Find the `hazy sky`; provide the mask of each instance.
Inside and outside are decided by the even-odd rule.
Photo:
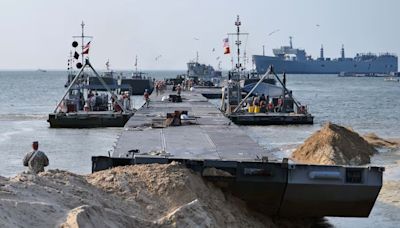
[[[0,52],[0,69],[65,69],[73,35],[79,35],[81,20],[86,21],[86,34],[94,36],[90,53],[90,58],[94,66],[100,69],[105,68],[104,64],[108,58],[113,69],[132,69],[136,54],[139,59],[139,69],[185,69],[187,61],[195,58],[198,50],[200,62],[217,65],[216,57],[221,56],[222,67],[227,70],[230,66],[230,57],[223,54],[222,39],[226,37],[226,33],[235,31],[234,22],[238,13],[242,19],[242,32],[249,32],[246,48],[248,54],[262,54],[262,45],[266,45],[266,54],[272,54],[271,48],[287,45],[289,36],[293,36],[293,43],[295,47],[305,48],[308,54],[317,57],[322,43],[325,50],[325,57],[339,57],[341,45],[345,44],[346,56],[353,56],[358,52],[389,52],[400,53],[399,19],[400,0],[282,0],[278,1],[254,0],[128,0],[0,0],[0,29],[1,33]],[[272,31],[280,29],[276,33],[269,35]],[[154,60],[161,55],[158,61]]]

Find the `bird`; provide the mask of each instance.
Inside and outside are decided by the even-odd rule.
[[[195,40],[199,40],[199,38],[194,37],[193,39]]]
[[[316,27],[320,27],[320,25],[318,24],[316,24]]]
[[[267,35],[270,36],[275,33],[280,31],[280,29],[276,29],[274,30]]]
[[[155,61],[158,61],[162,56],[163,55],[158,55],[160,56],[155,57]]]

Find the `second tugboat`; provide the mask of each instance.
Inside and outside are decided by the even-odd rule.
[[[242,100],[242,91],[240,81],[245,77],[240,60],[240,47],[241,43],[240,38],[240,29],[241,23],[238,15],[235,24],[237,28],[237,32],[229,35],[236,35],[237,39],[235,43],[237,46],[237,53],[238,57],[236,67],[229,74],[229,81],[222,95],[222,99],[221,110],[235,123],[241,125],[275,125],[298,124],[313,124],[313,116],[309,113],[306,106],[300,104],[293,96],[291,91],[286,88],[286,76],[284,73],[282,81],[274,72],[271,65],[268,71],[254,84],[250,87],[244,87],[243,91],[248,93]],[[281,85],[281,87],[262,82],[272,74]]]

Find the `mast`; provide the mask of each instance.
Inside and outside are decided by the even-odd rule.
[[[345,57],[345,53],[344,46],[342,43],[341,54],[341,58],[344,59]]]
[[[135,57],[135,70],[137,75],[138,71],[138,67],[137,64],[138,66],[137,59],[137,54]]]
[[[81,26],[81,37],[82,41],[81,46],[82,52],[81,50],[82,59],[82,63],[84,63],[84,56],[83,52],[85,44],[84,46],[84,25],[85,27],[84,21],[82,21]]]
[[[248,35],[248,33],[241,33],[240,30],[241,22],[238,14],[237,16],[237,20],[235,21],[235,25],[237,29],[236,33],[228,33],[228,35],[232,35],[236,36],[236,41],[235,43],[237,47],[237,59],[236,68],[239,73],[241,68],[242,68],[242,64],[240,62],[240,47],[241,43],[242,43],[240,39],[240,35]]]
[[[67,68],[70,73],[72,69],[73,59],[72,51],[70,51],[68,61],[68,68]]]
[[[324,58],[324,51],[323,46],[321,43],[320,54],[320,59],[323,60]]]
[[[240,47],[241,43],[240,38],[240,29],[241,23],[239,17],[239,15],[237,15],[237,19],[235,23],[235,24],[237,28],[237,39],[236,43],[237,47],[237,62],[236,67],[238,70],[239,72],[240,64]]]
[[[290,48],[292,49],[293,48],[292,41],[292,36],[289,36],[290,42]]]
[[[81,27],[81,35],[79,36],[73,36],[73,38],[80,38],[81,40],[81,53],[82,61],[82,65],[84,65],[85,61],[85,55],[87,54],[83,54],[83,53],[85,46],[85,38],[91,39],[94,37],[90,36],[85,36],[85,30],[84,32],[85,26],[84,20],[83,22],[82,20]]]

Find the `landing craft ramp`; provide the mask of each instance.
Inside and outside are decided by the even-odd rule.
[[[152,96],[152,101],[149,108],[143,107],[129,120],[117,142],[112,156],[108,157],[100,156],[92,158],[92,172],[98,171],[117,166],[126,165],[159,163],[164,164],[177,161],[197,172],[223,189],[246,201],[249,206],[265,214],[289,217],[315,217],[330,216],[367,217],[371,211],[382,185],[382,176],[383,168],[377,167],[358,167],[293,164],[286,161],[267,161],[269,153],[260,146],[227,118],[212,104],[198,92],[182,92],[182,102],[176,103],[161,101],[161,96]],[[172,113],[176,111],[187,111],[187,116],[180,126],[165,126],[167,113]]]

